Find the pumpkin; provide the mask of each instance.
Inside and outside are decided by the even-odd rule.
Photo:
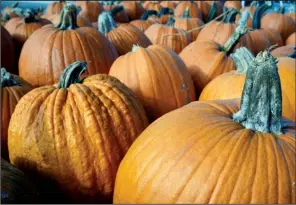
[[[190,18],[189,15],[189,8],[187,8],[184,12],[183,16],[180,18],[175,18],[175,25],[174,23],[175,28],[182,29],[190,32],[189,34],[192,41],[194,41],[196,40],[199,33],[201,29],[202,28],[198,29],[198,28],[204,25],[203,21],[198,18]]]
[[[77,19],[77,25],[80,27],[92,27],[92,24],[87,18],[80,15],[78,15],[76,21]],[[60,20],[60,14],[55,14],[53,15],[52,15],[46,18],[51,22],[51,23],[55,25],[59,24]]]
[[[285,46],[286,45],[294,45],[295,47],[296,43],[296,32],[292,33],[286,40]]]
[[[190,74],[181,59],[170,49],[159,45],[153,45],[146,48],[138,46],[133,47],[132,51],[123,56],[119,57],[113,64],[110,70],[109,75],[116,77],[133,91],[145,109],[149,119],[151,122],[161,116],[190,102],[195,100],[195,95],[194,86]]]
[[[99,16],[98,25],[98,30],[106,36],[113,44],[116,48],[118,52],[119,55],[123,55],[130,51],[132,48],[133,44],[137,44],[144,47],[151,45],[150,41],[144,33],[137,28],[133,26],[128,24],[124,24],[117,27],[110,13],[108,12],[104,12]]]
[[[154,10],[158,12],[160,12],[160,11],[162,7],[163,6],[161,6],[159,1],[145,1],[143,4],[143,6],[146,11],[149,10]]]
[[[241,6],[241,1],[225,1],[224,6],[224,7],[230,9],[228,8],[233,8],[239,11],[242,7]]]
[[[197,18],[202,19],[202,13],[198,7],[198,6],[195,2],[191,1],[181,1],[183,2],[179,3],[174,12],[175,17],[181,17],[184,13],[187,8],[189,9],[189,17],[193,18]]]
[[[10,118],[14,110],[16,105],[22,96],[32,89],[31,85],[19,77],[15,75],[13,75],[8,72],[7,72],[5,68],[1,68],[1,123],[1,157],[7,160],[9,160],[8,156],[7,137],[8,128],[10,120]]]
[[[126,12],[129,18],[129,20],[134,20],[138,19],[144,14],[145,10],[141,3],[140,2],[132,1],[123,1],[122,6],[123,4],[124,9]]]
[[[19,75],[34,86],[50,85],[58,82],[60,76],[66,66],[71,64],[73,61],[82,60],[88,62],[88,70],[86,74],[108,73],[111,66],[114,61],[118,56],[116,49],[108,39],[103,34],[99,33],[96,29],[87,27],[78,27],[76,19],[77,17],[76,5],[70,4],[65,6],[61,14],[61,18],[59,24],[55,26],[51,25],[47,25],[33,33],[25,43],[22,50],[19,61]]]
[[[255,67],[247,77],[247,81],[254,82],[253,86],[248,87],[249,83],[245,87],[241,103],[236,99],[209,101],[196,101],[169,113],[160,118],[148,127],[137,139],[128,151],[121,163],[117,173],[113,200],[113,204],[279,204],[283,203],[290,204],[296,204],[294,184],[296,178],[295,174],[296,168],[296,158],[295,154],[296,144],[295,136],[296,132],[294,122],[281,118],[281,91],[279,79],[275,64],[267,57],[263,55],[257,58]],[[265,89],[272,86],[273,90]],[[268,81],[271,77],[275,81]]]
[[[160,4],[161,7],[166,8],[175,9],[177,6],[179,4],[173,1],[161,1]]]
[[[5,160],[1,158],[1,203],[4,204],[15,204],[40,203],[39,194],[37,189],[35,185],[31,179],[20,170],[15,167],[9,163]]]
[[[153,20],[152,21],[162,24],[164,24],[168,23],[169,17],[174,14],[174,11],[171,9],[167,7],[162,7],[161,11],[156,15],[158,16],[152,16],[148,18]]]
[[[56,14],[60,14],[62,10],[65,5],[65,1],[64,0],[60,0],[55,2],[54,2],[48,5],[47,10],[46,8],[45,16],[50,16]]]
[[[237,27],[235,31],[232,35],[224,45],[218,44],[215,42],[210,40],[200,41],[195,41],[188,45],[179,55],[184,62],[188,69],[191,74],[194,84],[197,98],[203,89],[211,80],[220,75],[224,73],[236,69],[235,65],[230,55],[233,49],[236,45],[241,37],[247,30],[246,25],[242,25]]]
[[[9,72],[16,74],[17,72],[17,66],[15,62],[17,60],[15,56],[15,49],[13,39],[11,35],[9,33],[5,28],[6,27],[1,26],[1,63],[1,67],[5,67],[8,71]]]
[[[58,84],[40,87],[32,90],[19,101],[11,118],[8,134],[9,157],[12,164],[21,169],[57,182],[65,194],[77,202],[99,203],[100,199],[112,199],[115,177],[120,161],[134,140],[148,126],[148,121],[142,106],[131,91],[116,78],[103,74],[92,75],[81,80],[80,76],[87,67],[87,63],[78,61],[68,66],[64,71]]]
[[[191,42],[190,36],[185,30],[176,28],[174,26],[175,19],[171,16],[167,24],[166,25],[158,24],[154,24],[149,27],[145,32],[145,35],[149,38],[153,45],[154,44],[159,44],[167,47],[173,50],[174,52],[179,53]]]
[[[195,2],[200,10],[202,14],[203,20],[204,22],[208,22],[212,20],[216,17],[222,14],[222,5],[220,1],[195,1]]]
[[[295,52],[296,46],[294,45],[285,45],[287,46],[283,46],[273,49],[271,52],[271,54],[275,57],[287,57],[291,55]]]
[[[149,10],[147,11],[142,15],[140,19],[131,21],[130,24],[136,27],[143,32],[154,23],[156,23],[152,20],[148,18],[152,15],[157,15],[157,12],[153,10]]]
[[[233,61],[237,64],[236,71],[225,73],[212,80],[203,90],[198,100],[219,100],[236,98],[240,98],[244,86],[246,75],[254,57],[249,57],[247,61],[240,57],[240,50],[238,49],[233,58],[237,60]],[[283,116],[293,121],[296,121],[295,97],[295,93],[296,85],[295,87],[296,73],[296,60],[291,58],[285,57],[279,57],[278,60],[278,69],[279,75],[281,79],[283,111]],[[244,49],[243,47],[239,49]]]
[[[75,3],[76,5],[81,7],[81,11],[79,15],[87,19],[92,22],[96,22],[101,12],[103,12],[103,5],[100,3],[96,1],[76,1]]]
[[[284,14],[290,17],[296,22],[296,13],[295,12],[289,12],[291,13],[286,13]]]

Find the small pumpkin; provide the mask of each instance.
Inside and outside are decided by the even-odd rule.
[[[211,81],[203,90],[198,100],[219,100],[236,98],[240,98],[244,86],[246,75],[254,58],[253,56],[249,55],[248,60],[241,58],[240,51],[242,51],[246,48],[240,48],[233,55],[234,62],[236,63],[236,71],[232,71],[221,75]],[[281,80],[282,94],[282,98],[283,116],[293,121],[296,121],[295,97],[295,93],[296,85],[295,87],[296,73],[296,60],[291,58],[281,57],[277,59],[279,61],[277,65],[279,74]]]
[[[79,27],[77,24],[77,9],[75,5],[71,4],[64,6],[61,16],[60,21],[58,25],[48,25],[43,27],[32,34],[23,46],[19,61],[19,75],[34,86],[50,85],[58,82],[60,76],[66,66],[71,64],[73,61],[82,60],[88,62],[88,70],[86,74],[108,73],[111,66],[114,61],[118,56],[116,49],[113,45],[103,34],[99,33],[96,29],[88,27]]]
[[[1,68],[1,123],[1,157],[5,159],[5,160],[9,160],[8,149],[7,140],[8,132],[8,128],[11,116],[14,110],[16,105],[23,95],[24,95],[32,89],[32,86],[21,78],[8,72],[7,72],[5,68]]]
[[[5,28],[6,27],[1,26],[1,67],[5,67],[8,71],[9,72],[16,74],[17,72],[17,66],[16,62],[17,60],[15,54],[15,48],[12,36],[9,33]]]
[[[212,20],[222,14],[223,10],[222,9],[222,5],[220,1],[195,1],[195,2],[200,10],[202,14],[203,20],[204,22],[208,22]]]
[[[98,23],[98,30],[106,36],[113,44],[117,50],[117,51],[119,55],[123,55],[129,52],[132,48],[133,44],[137,44],[144,47],[148,47],[152,43],[150,41],[144,33],[137,28],[131,25],[127,24],[123,24],[117,27],[110,13],[111,12],[104,12],[99,16]]]
[[[176,28],[174,26],[175,20],[171,15],[170,18],[167,24],[166,25],[158,24],[154,24],[149,27],[145,32],[145,35],[149,38],[153,45],[154,44],[159,44],[167,47],[171,49],[178,54],[179,53],[191,42],[190,36],[185,30]]]
[[[292,33],[286,40],[285,46],[286,45],[294,45],[295,47],[296,43],[296,32]]]
[[[96,22],[98,18],[98,16],[102,13],[104,9],[102,4],[96,1],[76,1],[75,3],[76,5],[81,7],[81,10],[79,15],[87,19],[91,22]]]
[[[198,5],[193,1],[181,1],[183,2],[179,3],[174,12],[175,17],[182,17],[182,16],[187,8],[189,8],[189,17],[194,18],[198,18],[202,20],[202,13],[198,7]]]
[[[113,190],[117,169],[122,158],[138,135],[145,129],[148,124],[144,109],[131,91],[116,78],[103,74],[99,74],[80,79],[81,75],[87,67],[87,63],[78,61],[68,66],[64,71],[58,84],[37,88],[28,93],[19,101],[11,118],[8,134],[9,157],[12,164],[21,169],[57,183],[61,189],[71,199],[77,203],[98,203],[103,199],[112,199]]]
[[[129,20],[134,20],[138,19],[144,14],[145,10],[141,3],[136,1],[123,1],[122,5],[127,14],[129,18]]]
[[[149,18],[161,24],[165,24],[168,23],[169,19],[170,16],[174,14],[174,10],[171,9],[167,7],[162,7],[162,8],[155,18],[153,18],[153,16]]]
[[[65,5],[66,2],[63,0],[58,0],[60,1],[56,1],[49,4],[46,10],[45,15],[46,16],[48,17],[49,16],[56,14],[60,14],[62,10]]]
[[[271,54],[275,57],[287,57],[294,54],[295,50],[296,50],[296,46],[294,45],[285,45],[287,46],[283,46],[273,49],[271,52]]]
[[[196,101],[169,113],[160,118],[148,127],[137,139],[128,151],[121,163],[117,173],[113,200],[113,204],[252,204],[279,204],[283,203],[296,204],[294,185],[296,178],[296,157],[295,153],[296,145],[295,135],[296,131],[295,122],[281,118],[281,110],[282,106],[280,80],[274,60],[262,52],[256,59],[253,69],[249,69],[241,103],[236,99],[209,101]]]
[[[113,64],[110,70],[109,74],[117,78],[126,85],[133,91],[144,107],[150,121],[153,121],[164,114],[180,107],[190,102],[195,100],[195,95],[194,86],[190,74],[182,61],[172,50],[159,45],[153,45],[146,48],[138,46],[133,47],[132,51],[123,56],[119,57]]]

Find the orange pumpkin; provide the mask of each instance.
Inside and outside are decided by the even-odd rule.
[[[285,45],[294,45],[295,47],[296,43],[296,32],[292,33],[287,39]]]
[[[150,10],[154,10],[158,12],[160,12],[160,11],[162,7],[163,6],[161,6],[159,1],[145,1],[143,4],[143,6],[146,11]]]
[[[61,0],[54,2],[48,5],[47,10],[46,8],[45,16],[50,16],[56,14],[60,14],[65,4],[65,1],[64,0]]]
[[[225,73],[219,76],[210,82],[203,90],[198,100],[220,100],[225,99],[240,98],[241,96],[245,81],[247,69],[249,67],[253,60],[249,60],[244,62],[243,63],[239,55],[239,49],[237,54],[235,53],[237,59],[235,62],[240,63],[236,66],[237,70],[235,71]],[[283,116],[293,121],[296,121],[295,97],[295,93],[296,85],[295,86],[296,78],[296,60],[291,58],[286,57],[278,58],[278,69],[279,75],[281,79],[282,95],[283,105]]]
[[[134,46],[132,51],[123,56],[119,57],[113,64],[110,70],[109,74],[117,78],[131,89],[136,95],[144,107],[149,119],[151,122],[164,114],[180,107],[190,102],[195,100],[195,95],[194,86],[190,74],[181,59],[171,50],[159,45],[155,45],[144,48],[138,46]]]
[[[102,4],[96,1],[76,1],[75,3],[76,5],[81,7],[81,11],[80,11],[79,15],[92,22],[96,22],[98,18],[98,16],[102,13],[104,9]]]
[[[296,126],[294,122],[281,118],[281,91],[278,72],[275,63],[264,55],[256,59],[257,64],[252,71],[253,75],[247,75],[247,81],[254,82],[253,86],[246,85],[243,93],[244,97],[240,104],[238,99],[193,102],[181,108],[167,114],[160,118],[148,127],[137,139],[128,151],[121,163],[117,173],[113,200],[113,204],[296,204],[295,194],[296,168],[296,157],[295,153],[296,145]],[[270,81],[270,77],[275,81]]]
[[[160,6],[164,8],[169,8],[174,10],[177,6],[179,4],[173,1],[161,1],[160,4]]]
[[[138,19],[140,20],[135,20],[130,22],[130,24],[134,26],[143,32],[149,28],[147,27],[149,27],[155,22],[148,20],[142,20]]]
[[[9,156],[12,164],[24,171],[29,171],[33,174],[56,182],[69,197],[77,202],[84,203],[98,203],[103,199],[112,199],[112,196],[117,169],[121,160],[137,136],[145,129],[148,124],[144,109],[131,91],[117,79],[104,74],[93,75],[80,80],[80,76],[87,67],[86,62],[75,62],[67,67],[61,77],[58,86],[53,85],[37,88],[28,93],[19,101],[11,118],[8,135]]]
[[[242,7],[241,6],[241,1],[225,1],[224,6],[224,7],[230,9],[228,8],[233,8],[239,11]]]
[[[129,18],[129,20],[134,20],[138,19],[144,14],[145,10],[141,3],[140,2],[132,1],[123,1],[122,5],[127,14]]]
[[[222,5],[220,1],[195,1],[195,2],[200,10],[202,14],[203,20],[204,22],[208,22],[212,20],[216,17],[222,14]]]
[[[187,8],[189,9],[189,17],[193,18],[197,18],[202,19],[202,13],[198,7],[198,6],[195,2],[191,1],[182,1],[181,4],[180,2],[176,8],[174,13],[175,17],[181,17]]]
[[[80,27],[91,27],[92,25],[92,24],[87,18],[80,15],[78,15],[76,21],[77,19],[77,25]],[[60,20],[60,14],[55,14],[53,15],[52,15],[46,18],[48,20],[53,24],[55,25],[59,24]]]
[[[61,20],[57,26],[47,25],[33,33],[24,45],[20,56],[19,65],[19,75],[34,86],[50,85],[58,82],[59,78],[65,67],[75,61],[80,60],[87,61],[89,65],[89,68],[86,74],[108,73],[111,66],[114,61],[118,56],[116,49],[108,39],[103,34],[99,33],[96,29],[87,27],[78,27],[76,19],[77,15],[76,5],[65,5],[65,6],[61,14]]]
[[[14,111],[16,105],[23,95],[25,94],[32,89],[31,85],[29,84],[21,78],[15,75],[13,75],[8,72],[7,72],[5,68],[1,68],[1,123],[1,157],[7,160],[9,160],[8,149],[7,140],[8,132],[8,128],[11,116]]]
[[[287,46],[283,46],[273,49],[271,52],[271,54],[275,57],[287,57],[291,55],[295,52],[296,48],[296,46],[294,45],[285,45]]]
[[[1,26],[1,63],[1,67],[5,67],[8,71],[9,72],[16,74],[17,72],[17,68],[16,70],[17,64],[14,62],[17,61],[17,60],[15,56],[15,49],[13,39],[11,35],[9,33],[5,28],[6,27]]]

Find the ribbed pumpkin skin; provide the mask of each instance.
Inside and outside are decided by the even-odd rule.
[[[238,123],[232,120],[232,115],[239,110],[239,100],[220,101],[194,102],[167,114],[152,124],[138,137],[125,156],[121,163],[117,173],[113,203],[131,204],[135,203],[142,204],[170,203],[213,204],[248,204],[252,203],[259,204],[296,203],[295,196],[295,188],[293,191],[293,183],[295,179],[295,124],[287,120],[283,125],[284,135],[276,136],[269,134],[263,134],[246,129]]]
[[[175,28],[184,29],[186,31],[190,31],[190,30],[195,29],[203,25],[204,25],[203,21],[198,18],[177,18],[176,17],[174,26]],[[196,40],[198,35],[201,30],[202,29],[198,29],[190,32],[189,34],[192,41],[194,41]]]
[[[293,53],[294,51],[294,49],[295,45],[285,45],[287,46],[282,46],[274,49],[274,50],[271,51],[271,54],[275,57],[286,57]]]
[[[145,11],[145,10],[141,3],[140,2],[132,1],[123,1],[122,5],[124,6],[124,9],[127,14],[131,20],[133,20],[140,19],[140,18],[143,14]]]
[[[226,55],[226,53],[220,51],[220,45],[212,41],[195,41],[188,45],[179,55],[182,59],[191,74],[194,83],[195,89],[197,96],[198,96],[206,85],[213,79],[223,73],[228,72],[236,68],[233,61],[231,57]]]
[[[92,22],[96,22],[98,18],[98,17],[103,10],[103,8],[102,4],[98,2],[84,1],[76,1],[75,3],[76,5],[81,7],[81,11],[79,15],[80,15],[88,19]]]
[[[176,2],[172,1],[161,1],[160,4],[163,8],[168,8],[175,9],[176,8],[178,4]]]
[[[293,33],[287,38],[285,46],[286,45],[292,45],[296,46],[296,32]]]
[[[53,86],[46,86],[34,89],[20,100],[13,113],[9,127],[9,137],[8,142],[10,159],[13,164],[23,170],[29,170],[33,173],[50,178],[57,182],[70,197],[80,202],[86,201],[97,202],[101,197],[112,198],[112,196],[117,169],[122,158],[138,135],[145,129],[148,123],[143,107],[126,86],[113,77],[102,74],[98,74],[86,78],[82,84],[72,84],[68,89],[58,89]]]
[[[189,10],[189,16],[192,18],[197,18],[202,19],[202,13],[198,7],[196,3],[188,1],[183,1],[179,3],[174,12],[174,15],[177,17],[181,17],[188,6]]]
[[[296,22],[296,13],[292,12],[293,13],[286,13],[285,15],[289,16],[290,17]]]
[[[147,27],[150,27],[154,22],[148,19],[149,20],[134,20],[129,23],[136,27],[143,32],[149,28]]]
[[[155,1],[145,1],[143,4],[144,9],[147,10],[154,10],[158,12],[160,12],[160,11],[162,7],[159,2]]]
[[[12,37],[9,33],[5,28],[6,27],[1,26],[1,67],[5,67],[6,68],[8,72],[15,73],[17,73],[16,68],[15,70],[16,65],[15,60],[16,62],[15,55],[15,50],[14,43]]]
[[[296,22],[289,16],[282,14],[274,13],[270,13],[265,15],[261,18],[261,28],[268,29],[273,29],[280,33],[281,36],[284,42],[294,31],[295,33]]]
[[[46,16],[50,16],[56,14],[60,14],[65,4],[66,3],[62,1],[60,2],[54,2],[49,5],[48,5],[47,9],[45,13]]]
[[[149,119],[152,121],[166,113],[178,108],[196,99],[194,90],[194,86],[190,74],[181,59],[171,50],[159,45],[153,45],[145,49],[140,47],[136,52],[131,52],[117,59],[112,66],[109,74],[116,77],[133,91],[141,102],[145,109]]]
[[[185,31],[181,29],[173,28],[174,27],[158,24],[152,24],[145,32],[146,36],[149,38],[153,45],[154,44],[159,44],[167,47],[173,50],[174,52],[179,53],[191,42],[190,35],[185,32]],[[171,35],[173,34],[179,34],[177,35]]]
[[[81,60],[88,62],[88,70],[84,73],[87,74],[108,73],[111,66],[114,61],[118,56],[116,49],[106,37],[95,29],[86,27],[81,27],[74,30],[59,30],[51,25],[47,25],[33,33],[24,45],[20,56],[19,65],[19,75],[22,77],[34,86],[50,85],[58,82],[59,78],[65,67],[76,61]]]
[[[217,8],[215,15],[218,16],[221,14],[222,14],[222,5],[220,1],[193,1],[198,5],[198,7],[200,10],[202,14],[204,22],[206,20],[210,12],[211,7],[213,3],[214,2],[216,2]]]
[[[16,75],[12,75],[16,80],[22,84],[21,86],[9,86],[1,87],[1,155],[4,159],[9,160],[8,155],[7,137],[8,135],[8,128],[11,116],[17,104],[23,95],[24,95],[32,89],[32,86],[21,78]]]
[[[134,44],[138,44],[138,45],[143,47],[147,47],[152,44],[151,42],[145,34],[137,28],[133,26],[127,24],[123,24],[118,27],[117,28],[112,30],[106,34],[107,38],[111,41],[116,48],[119,55],[123,55],[131,51]]]
[[[198,100],[220,100],[236,98],[240,98],[242,93],[245,81],[245,74],[238,74],[234,71],[232,72],[222,74],[224,75],[219,76],[213,80],[205,87],[200,96]],[[295,109],[296,103],[295,95],[296,85],[295,86],[296,79],[296,60],[288,57],[279,58],[279,63],[277,64],[278,68],[279,75],[281,80],[282,93],[283,109],[283,116],[293,121],[296,121],[296,107]]]
[[[224,7],[229,8],[234,8],[238,10],[242,9],[241,8],[241,1],[226,1],[225,0]]]

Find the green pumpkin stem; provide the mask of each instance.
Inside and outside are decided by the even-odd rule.
[[[230,11],[228,11],[227,15],[224,16],[222,20],[223,23],[234,23],[236,18],[236,15],[239,14],[239,11],[234,8],[224,8],[224,12],[227,12],[228,9]]]
[[[252,24],[252,28],[255,29],[260,29],[261,25],[261,19],[264,14],[271,6],[267,4],[263,4],[256,8],[256,9],[253,16]]]
[[[132,52],[136,52],[140,47],[141,49],[141,46],[137,44],[138,45],[133,45],[132,50]]]
[[[83,61],[76,61],[68,66],[64,71],[60,78],[58,86],[59,89],[63,88],[67,88],[72,84],[78,83],[82,83],[83,79],[81,81],[80,77],[85,71],[87,68],[87,63]]]
[[[21,84],[8,72],[7,72],[5,68],[1,68],[1,87],[12,86],[20,86]]]
[[[116,28],[117,28],[117,26],[110,12],[103,12],[99,15],[98,20],[98,29],[101,33],[105,34]]]
[[[141,16],[140,20],[147,20],[150,16],[154,15],[157,16],[158,14],[158,12],[154,10],[148,10]]]
[[[79,27],[77,24],[77,13],[78,15],[77,7],[73,4],[65,4],[60,15],[60,19],[58,24],[55,26],[60,30],[73,30]]]
[[[247,21],[249,16],[249,12],[248,11],[244,11],[242,14],[240,21],[239,20],[238,25],[237,27],[233,33],[223,46],[222,45],[221,51],[223,51],[227,53],[228,54],[230,54],[231,51],[235,46],[238,42],[241,37],[242,36],[248,31],[247,26]]]
[[[186,18],[186,19],[190,18],[190,9],[191,8],[187,7],[186,8],[183,14],[182,13],[182,18]]]
[[[215,18],[217,11],[217,3],[215,2],[213,2],[210,9],[208,16],[206,20],[206,22],[210,22],[211,21]]]
[[[31,9],[14,8],[10,11],[13,12],[23,19],[24,24],[25,23],[29,23],[36,22],[40,19],[36,16],[36,13]]]
[[[233,120],[241,124],[248,129],[251,129],[258,132],[268,133],[272,133],[278,135],[282,134],[281,128],[282,104],[282,95],[280,79],[278,72],[277,63],[277,59],[270,54],[269,50],[266,50],[259,53],[256,57],[251,65],[247,70],[246,77],[241,99],[241,107],[239,111],[233,115]]]
[[[168,26],[174,27],[175,20],[173,16],[171,15],[170,15],[167,23],[165,24]]]
[[[230,55],[232,58],[236,66],[236,70],[238,74],[245,74],[253,61],[254,61],[255,58],[251,52],[245,47],[240,47],[242,48],[237,49],[234,53]]]

